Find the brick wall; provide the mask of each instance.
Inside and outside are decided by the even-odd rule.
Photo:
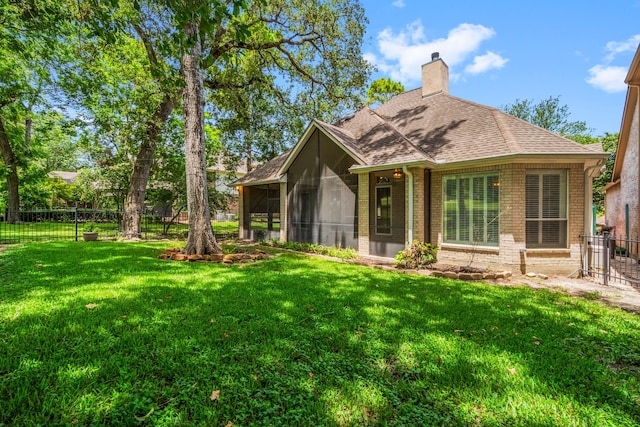
[[[414,206],[413,227],[413,240],[425,241],[425,206],[424,193],[425,179],[424,170],[420,168],[409,168],[409,172],[413,175],[413,202]],[[408,198],[405,198],[407,201],[405,208],[406,216],[405,224],[409,224],[409,209]],[[405,194],[409,194],[409,180],[405,179],[405,186],[406,184]],[[409,241],[408,232],[405,241]]]
[[[431,182],[431,241],[440,247],[439,262],[459,264],[498,269],[506,268],[516,271],[520,271],[521,251],[526,248],[525,219],[525,177],[527,169],[544,169],[567,170],[569,203],[568,208],[568,245],[567,249],[547,250],[537,250],[527,249],[526,254],[526,270],[531,271],[553,273],[572,272],[580,266],[580,235],[583,231],[584,205],[584,177],[582,164],[544,164],[516,164],[471,168],[445,172],[433,171]],[[470,245],[459,245],[443,244],[443,176],[450,174],[467,174],[493,172],[498,171],[500,175],[500,230],[499,247],[482,247]]]
[[[640,180],[639,171],[640,167],[639,152],[640,145],[639,124],[638,116],[640,111],[636,108],[633,118],[630,131],[620,177],[620,195],[619,202],[614,221],[612,225],[616,225],[615,234],[621,236],[625,235],[626,220],[625,215],[625,205],[629,204],[629,237],[634,238],[640,234],[639,224],[640,218],[639,212]],[[607,221],[610,221],[608,211],[607,213]]]

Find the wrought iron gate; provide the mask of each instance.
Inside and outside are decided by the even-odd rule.
[[[604,232],[602,234],[592,235],[582,235],[582,273],[584,277],[592,277],[599,280],[607,286],[610,282],[623,282],[640,289],[640,239],[623,238]]]

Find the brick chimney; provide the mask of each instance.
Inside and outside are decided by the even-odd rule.
[[[439,93],[449,94],[449,72],[448,67],[442,59],[440,59],[438,51],[431,54],[431,62],[422,65],[422,96],[424,97]]]

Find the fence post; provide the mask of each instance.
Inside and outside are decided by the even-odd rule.
[[[604,285],[607,286],[609,279],[609,266],[610,262],[609,257],[610,244],[609,239],[609,232],[604,230],[603,235],[603,253],[602,257],[603,257],[602,261]]]
[[[77,243],[78,239],[78,220],[77,205],[77,201],[73,209],[74,211],[74,215],[75,233],[75,240]]]

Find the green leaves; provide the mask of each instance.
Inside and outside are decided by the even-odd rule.
[[[569,121],[570,114],[568,105],[560,105],[560,100],[559,96],[555,97],[551,96],[535,104],[533,100],[517,100],[512,104],[501,107],[502,110],[507,113],[565,137],[577,136],[588,134],[589,129],[584,121]]]

